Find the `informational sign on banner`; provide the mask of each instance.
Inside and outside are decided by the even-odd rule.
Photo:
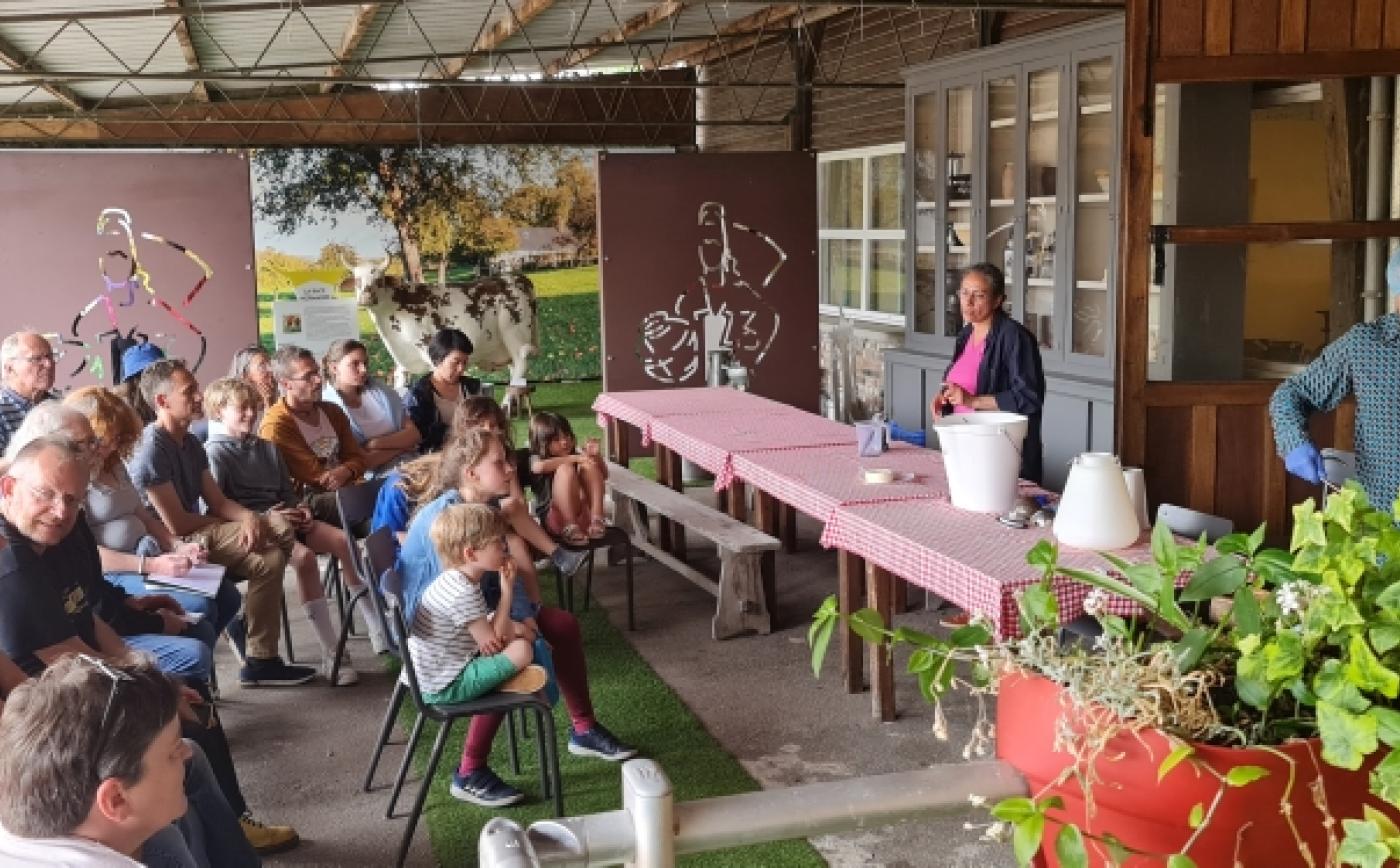
[[[290,344],[308,349],[319,359],[335,340],[360,337],[356,302],[351,298],[337,298],[334,287],[325,281],[312,279],[296,284],[295,299],[276,299],[272,305],[274,341],[278,348]]]

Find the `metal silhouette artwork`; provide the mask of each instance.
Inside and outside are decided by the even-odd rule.
[[[788,256],[770,235],[742,223],[729,220],[722,203],[706,202],[699,207],[698,222],[702,233],[697,249],[701,267],[698,285],[678,295],[672,308],[654,311],[644,316],[639,327],[637,353],[645,374],[657,382],[670,384],[687,382],[699,371],[707,350],[728,349],[737,363],[755,374],[780,330],[780,315],[759,293],[769,288]],[[730,227],[761,239],[776,255],[776,259],[757,289],[742,277],[730,240]]]

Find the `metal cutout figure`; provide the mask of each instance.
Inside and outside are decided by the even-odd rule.
[[[640,324],[637,352],[644,371],[652,379],[665,384],[684,383],[698,372],[706,350],[729,349],[737,362],[755,373],[778,334],[781,319],[776,309],[765,300],[758,290],[768,288],[788,257],[771,236],[745,224],[728,220],[723,203],[705,202],[700,206],[697,223],[702,229],[697,251],[701,267],[698,286],[679,295],[671,310],[657,310],[646,315]],[[767,244],[777,256],[757,290],[743,278],[730,243],[730,227],[750,234]]]

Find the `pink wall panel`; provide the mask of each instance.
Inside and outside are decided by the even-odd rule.
[[[234,154],[83,152],[0,151],[0,257],[5,264],[0,300],[0,335],[25,327],[62,335],[68,341],[59,364],[59,387],[110,382],[110,331],[114,322],[123,335],[134,328],[193,365],[200,354],[200,331],[208,342],[198,377],[205,383],[225,373],[234,351],[258,337],[249,173],[245,157]],[[131,275],[128,258],[132,245],[120,215],[110,211],[104,235],[98,232],[99,217],[108,209],[123,209],[129,216],[130,233],[150,294]],[[194,292],[205,273],[194,257],[203,261],[213,274]],[[103,265],[115,288],[108,290],[102,271]],[[75,324],[75,317],[91,304],[88,314]],[[173,313],[151,302],[164,299]],[[102,359],[100,379],[93,363]]]

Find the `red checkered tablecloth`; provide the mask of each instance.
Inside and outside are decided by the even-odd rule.
[[[656,419],[651,424],[652,439],[715,475],[715,491],[727,489],[734,479],[733,458],[735,454],[760,451],[805,450],[815,447],[844,446],[855,452],[856,436],[853,427],[800,411],[778,413],[727,413],[719,415],[677,416]]]
[[[652,442],[652,424],[655,419],[679,416],[722,414],[737,414],[748,415],[781,413],[806,414],[801,410],[771,399],[727,387],[698,387],[673,389],[605,392],[598,395],[592,406],[597,415],[600,427],[606,429],[608,418],[614,418],[636,427],[641,433],[644,447]]]
[[[838,506],[859,503],[911,500],[948,500],[948,486],[941,453],[896,442],[884,455],[868,457],[859,456],[852,442],[847,445],[776,451],[737,452],[731,457],[734,477],[759,489],[819,521],[826,522]],[[864,470],[878,468],[895,471],[897,481],[890,483],[868,483],[864,481]]]
[[[855,554],[907,581],[927,589],[977,615],[987,616],[1001,637],[1015,636],[1019,630],[1018,593],[1040,581],[1036,569],[1025,562],[1025,555],[1039,540],[1052,538],[1048,528],[1012,529],[1003,525],[993,516],[968,512],[936,500],[851,504],[834,509],[823,532],[822,544]],[[1063,622],[1081,615],[1089,586],[1062,578],[1054,583]],[[1101,569],[1107,565],[1095,552],[1061,549],[1060,563],[1085,570]],[[1145,561],[1152,556],[1146,535],[1135,546],[1114,553],[1130,562]],[[1122,597],[1110,597],[1108,611],[1123,615],[1137,614],[1136,605]]]

